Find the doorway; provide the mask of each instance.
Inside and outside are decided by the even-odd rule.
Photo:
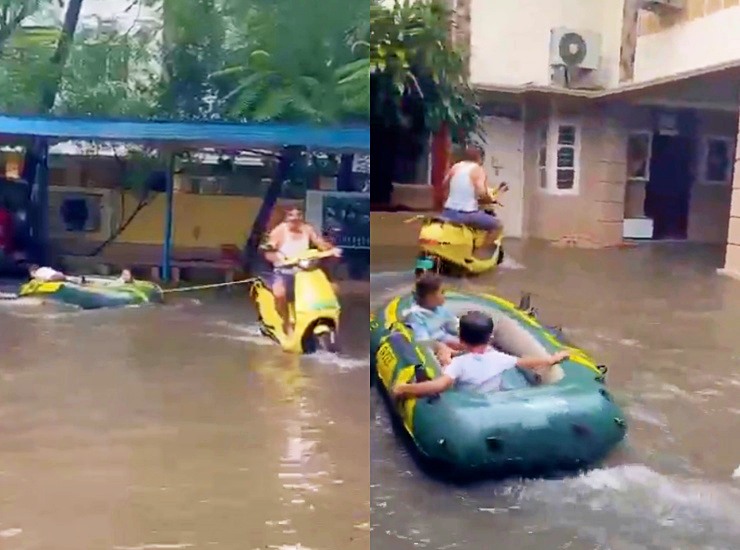
[[[493,189],[501,182],[507,182],[509,189],[501,198],[502,207],[496,210],[503,224],[506,236],[519,238],[523,236],[524,191],[523,180],[523,156],[524,126],[523,121],[509,118],[491,116],[484,119],[484,126],[486,135],[485,154],[485,169],[489,180],[489,184]]]
[[[687,239],[689,206],[692,177],[691,172],[694,148],[693,139],[678,135],[662,135],[654,134],[652,142],[650,169],[650,178],[646,187],[645,200],[645,214],[654,221],[653,239]]]

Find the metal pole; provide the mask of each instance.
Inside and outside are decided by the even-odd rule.
[[[48,154],[49,147],[47,140],[40,140],[36,148],[37,158],[37,165],[34,179],[35,195],[36,203],[34,207],[36,218],[35,222],[36,230],[36,261],[44,266],[48,261],[49,223],[49,187]]]
[[[168,283],[171,279],[171,266],[170,262],[172,245],[173,227],[174,187],[174,181],[173,177],[175,157],[175,153],[169,152],[167,154],[168,158],[166,176],[166,202],[165,221],[162,264],[162,280]]]

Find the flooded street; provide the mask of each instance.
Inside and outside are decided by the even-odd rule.
[[[45,313],[35,308],[0,302],[0,546],[4,550],[156,550],[201,549],[362,550],[369,546],[368,399],[368,297],[345,298],[341,356],[298,357],[287,355],[258,335],[253,312],[243,293],[226,296],[181,296],[166,306],[102,311]]]
[[[608,384],[625,409],[631,425],[627,441],[601,468],[571,479],[482,483],[461,487],[430,480],[422,474],[392,432],[385,405],[375,390],[371,394],[371,506],[373,550],[404,550],[413,548],[481,550],[556,549],[585,550],[703,549],[728,550],[740,548],[740,479],[732,479],[740,458],[740,283],[714,274],[722,262],[722,249],[667,243],[617,250],[597,251],[552,248],[542,244],[510,245],[511,256],[500,273],[460,285],[464,288],[495,292],[517,302],[522,291],[533,293],[532,302],[545,322],[563,326],[566,335],[609,367]],[[408,273],[415,250],[384,249],[373,254],[372,301],[374,307],[407,286],[413,277]]]

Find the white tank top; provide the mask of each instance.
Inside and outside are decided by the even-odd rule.
[[[278,251],[282,256],[283,259],[290,259],[304,253],[309,249],[310,245],[309,237],[306,231],[302,231],[298,234],[286,230],[285,233],[284,239]]]
[[[449,194],[443,208],[465,212],[473,212],[478,210],[478,201],[476,196],[475,189],[471,176],[471,172],[478,166],[475,162],[460,162],[451,179],[449,186]]]

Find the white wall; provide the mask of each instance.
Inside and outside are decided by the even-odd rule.
[[[617,83],[623,0],[472,0],[471,27],[471,80],[476,85],[519,85],[531,83],[542,85],[550,85],[549,47],[550,29],[561,26],[602,33],[602,77],[605,84],[611,86]]]
[[[724,9],[704,17],[690,21],[664,31],[639,37],[635,65],[635,81],[645,81],[740,59],[740,6]]]

